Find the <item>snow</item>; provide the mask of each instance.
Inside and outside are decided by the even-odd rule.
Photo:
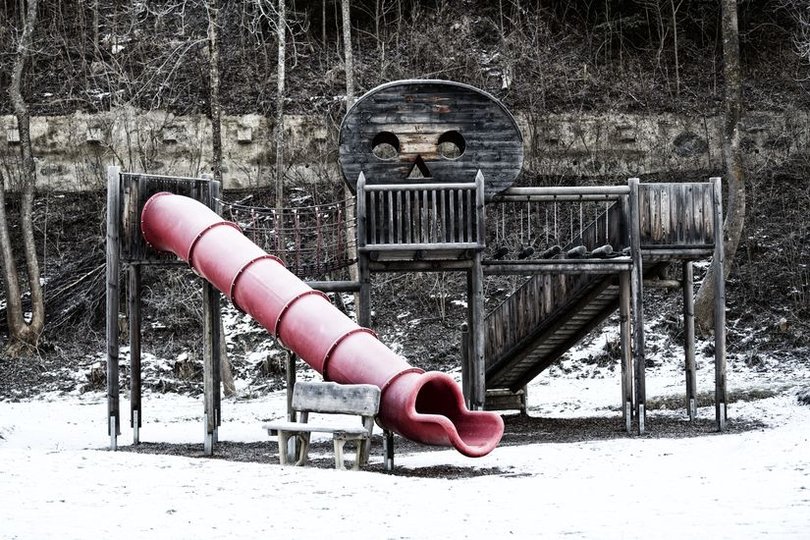
[[[767,428],[739,433],[678,439],[633,437],[573,443],[554,443],[528,439],[524,445],[502,446],[479,460],[467,458],[450,449],[395,455],[398,469],[451,466],[478,471],[469,478],[426,478],[267,464],[106,451],[106,399],[101,393],[50,394],[23,402],[0,402],[0,539],[170,538],[258,538],[281,534],[291,538],[515,538],[568,536],[578,538],[757,538],[807,538],[810,524],[810,407],[798,405],[794,385],[808,383],[805,371],[780,371],[775,362],[767,372],[749,369],[731,359],[729,389],[777,388],[782,391],[774,397],[729,405],[730,418],[759,419]],[[598,348],[601,337],[582,346],[576,356],[537,378],[529,387],[530,414],[537,416],[614,416],[620,391],[618,372],[577,370],[566,373],[565,363],[577,362]],[[202,443],[202,399],[178,395],[150,393],[144,396],[144,425],[140,435],[145,441]],[[266,441],[268,455],[276,449],[259,427],[263,421],[284,416],[285,395],[282,390],[253,399],[225,399],[220,440],[249,442]],[[683,392],[682,373],[674,363],[662,361],[648,373],[648,396],[667,396]],[[701,358],[700,390],[710,390],[713,374],[708,358]],[[127,445],[132,433],[126,426],[119,443]],[[700,417],[713,418],[713,408],[701,408]],[[680,411],[652,411],[648,414],[684,414]],[[122,399],[121,410],[128,411],[128,403]]]

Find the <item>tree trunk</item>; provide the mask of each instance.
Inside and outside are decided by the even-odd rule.
[[[344,64],[346,83],[346,99],[347,111],[353,104],[355,91],[354,87],[352,43],[351,33],[350,0],[341,0],[342,14],[342,24],[344,51]]]
[[[36,22],[38,0],[28,0],[23,30],[18,43],[11,75],[11,82],[8,92],[17,121],[20,138],[22,162],[21,175],[21,200],[20,221],[26,269],[31,300],[31,320],[27,323],[23,309],[15,261],[11,246],[5,210],[5,189],[0,187],[3,210],[0,216],[0,250],[2,258],[8,305],[7,309],[10,337],[6,353],[10,355],[17,355],[36,348],[44,327],[44,298],[36,249],[33,226],[33,203],[35,191],[36,171],[31,142],[29,110],[21,91],[25,65],[29,60],[33,49],[33,32]],[[4,183],[4,179],[0,177],[0,183]]]
[[[275,136],[276,154],[275,182],[276,194],[276,204],[278,208],[283,207],[284,151],[284,105],[286,70],[286,9],[285,0],[279,0],[278,7],[277,35],[278,47],[277,80],[276,109],[276,132]]]
[[[222,184],[222,148],[221,125],[220,81],[219,58],[219,30],[218,21],[220,5],[218,0],[209,0],[207,5],[208,19],[209,67],[209,112],[212,129],[212,166],[213,180]],[[224,325],[220,324],[220,376],[226,397],[232,396],[235,392],[235,386],[232,369],[227,354],[227,349],[225,345],[225,334]]]
[[[725,89],[725,110],[723,152],[728,192],[725,208],[726,214],[723,237],[718,234],[717,241],[724,240],[725,258],[724,279],[729,275],[744,227],[746,205],[744,175],[740,142],[740,121],[742,104],[741,89],[741,71],[736,0],[722,0],[722,31]],[[695,320],[701,332],[705,334],[713,327],[714,289],[713,267],[710,268],[698,292],[695,303]]]

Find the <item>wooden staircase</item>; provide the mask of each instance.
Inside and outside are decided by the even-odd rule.
[[[560,357],[619,307],[619,275],[614,264],[611,271],[600,272],[594,268],[599,261],[591,259],[557,260],[560,267],[569,266],[565,271],[536,273],[511,295],[487,315],[485,321],[486,334],[485,353],[486,362],[485,381],[487,392],[500,395],[517,392]],[[713,242],[713,232],[706,222],[711,193],[705,184],[681,185],[653,185],[642,185],[639,217],[643,274],[652,275],[671,260],[695,257],[696,253],[711,254],[703,248],[709,242]],[[616,203],[582,231],[581,244],[591,250],[607,240],[617,252],[628,252],[630,243],[624,205]],[[626,262],[626,271],[630,271],[632,263],[629,253],[612,260],[616,263]],[[572,244],[563,249],[563,254],[576,244]]]

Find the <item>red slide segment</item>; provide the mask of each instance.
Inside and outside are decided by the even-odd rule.
[[[155,249],[174,253],[187,262],[199,274],[228,296],[237,307],[249,314],[302,359],[323,375],[324,379],[342,383],[367,383],[377,385],[382,391],[379,419],[381,425],[411,440],[433,445],[452,446],[465,455],[475,457],[486,455],[496,447],[503,433],[503,420],[497,413],[467,410],[459,386],[448,375],[438,372],[427,372],[411,366],[378,340],[372,331],[360,327],[331,304],[323,293],[313,290],[285,268],[281,261],[265,252],[244,236],[236,224],[225,220],[201,203],[189,198],[164,192],[152,196],[143,207],[141,227],[144,238]]]

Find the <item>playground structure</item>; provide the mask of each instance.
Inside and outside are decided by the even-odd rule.
[[[340,322],[315,344],[305,339],[312,312],[325,309],[323,296],[295,282],[270,254],[228,248],[242,234],[208,210],[205,224],[195,221],[201,210],[184,211],[195,225],[184,232],[184,241],[162,243],[161,234],[139,226],[148,199],[160,191],[189,196],[214,210],[222,204],[217,183],[202,179],[182,179],[130,174],[110,169],[108,199],[108,400],[110,445],[115,448],[120,429],[118,402],[118,286],[121,261],[128,265],[131,380],[131,423],[137,443],[142,419],[140,404],[140,265],[177,262],[149,248],[145,241],[173,250],[213,283],[204,283],[205,331],[205,448],[212,453],[220,420],[218,288],[277,334],[282,342],[333,381],[360,382],[348,375],[358,350],[341,359],[339,341],[358,342],[358,349],[387,350],[370,334],[372,274],[379,272],[459,271],[467,274],[468,323],[462,337],[462,395],[450,379],[437,373],[425,386],[441,386],[440,412],[487,420],[488,442],[458,444],[443,434],[422,437],[401,424],[403,396],[381,408],[380,422],[408,437],[434,444],[452,444],[468,455],[482,455],[492,447],[493,417],[475,409],[525,408],[525,385],[616,309],[620,310],[622,409],[627,431],[645,432],[646,403],[643,315],[644,282],[673,260],[681,263],[683,279],[647,283],[683,287],[687,408],[690,419],[696,416],[692,261],[712,256],[714,265],[722,269],[722,214],[720,181],[669,184],[630,182],[623,186],[511,188],[522,166],[522,137],[510,112],[488,94],[466,85],[441,81],[398,81],[371,90],[350,109],[341,127],[340,161],[346,181],[356,194],[356,252],[359,280],[309,283],[318,290],[359,292],[358,325]],[[721,271],[715,273],[715,402],[717,426],[722,430],[726,422],[724,284]],[[526,282],[490,313],[485,313],[483,286],[486,274],[528,276]],[[517,250],[498,245],[505,225],[503,206],[518,205],[521,231],[525,222],[528,241],[516,259],[507,255]],[[292,296],[267,309],[256,296],[255,307],[239,293],[272,281],[271,276],[291,285]],[[197,266],[197,253],[208,236],[228,235],[206,258],[222,261],[225,271]],[[421,376],[393,357],[390,371],[375,374],[369,382],[384,388],[389,378],[411,379]],[[290,336],[284,331],[284,306],[296,306],[300,297],[301,313]],[[492,208],[495,243],[489,246],[485,208]],[[254,265],[268,270],[267,280],[241,273]],[[403,395],[416,396],[420,391],[409,389]],[[178,200],[162,195],[152,201]],[[451,411],[443,404],[455,402]]]

